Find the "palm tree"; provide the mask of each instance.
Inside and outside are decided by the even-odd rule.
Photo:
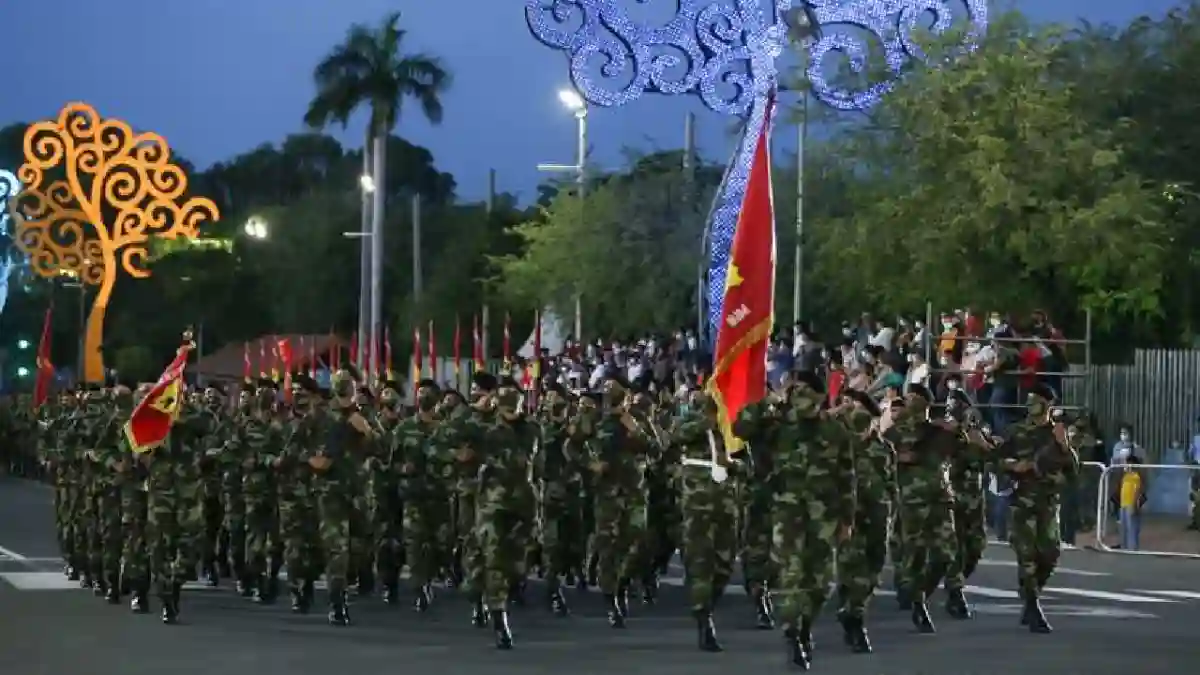
[[[451,74],[437,57],[422,53],[404,53],[402,46],[406,31],[400,28],[400,12],[387,14],[377,27],[356,24],[351,27],[344,41],[333,49],[316,67],[313,74],[316,92],[304,117],[305,124],[315,129],[324,129],[332,123],[339,123],[344,127],[355,110],[365,105],[371,109],[363,162],[371,161],[373,167],[370,173],[374,187],[371,206],[371,238],[372,256],[371,323],[380,321],[378,284],[386,192],[386,143],[406,101],[413,98],[429,122],[439,125],[443,116],[442,95],[450,88]],[[380,326],[374,325],[369,330],[378,330]]]

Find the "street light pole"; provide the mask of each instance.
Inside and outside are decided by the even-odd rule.
[[[355,350],[357,356],[355,366],[361,370],[363,365],[362,360],[365,351],[366,337],[368,333],[368,325],[371,303],[371,264],[373,259],[372,250],[372,237],[364,236],[360,238],[360,276],[359,303],[357,327],[358,343]],[[368,134],[367,142],[364,144],[362,173],[360,178],[361,198],[361,207],[360,232],[367,233],[371,231],[372,221],[372,205],[375,186],[372,177],[371,138]]]
[[[559,92],[559,99],[565,107],[573,112],[577,122],[577,136],[576,159],[574,165],[539,164],[537,170],[547,172],[570,172],[575,174],[578,196],[582,207],[586,197],[588,132],[588,110],[586,102],[575,90],[566,89]],[[574,299],[574,334],[576,340],[582,340],[582,312],[581,295],[576,288]]]
[[[378,349],[374,348],[376,336],[380,335],[382,324],[382,288],[383,218],[387,188],[383,183],[386,178],[384,165],[388,136],[384,133],[375,133],[372,161],[373,169],[372,176],[377,179],[373,194],[370,245],[371,250],[370,299],[370,312],[369,337],[364,337],[365,351],[370,355],[367,367],[370,376],[378,376],[380,370]]]
[[[802,120],[798,126],[798,142],[796,164],[797,186],[795,233],[793,293],[793,303],[792,312],[794,325],[800,323],[802,310],[803,250],[804,220],[803,216],[804,194],[805,143],[808,127],[808,109],[809,95],[807,89],[801,93]]]

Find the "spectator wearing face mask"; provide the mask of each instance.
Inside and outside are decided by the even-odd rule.
[[[819,372],[823,364],[822,354],[824,346],[807,325],[802,325],[800,332],[795,337],[793,348],[794,366],[795,370],[814,373]]]
[[[1017,385],[1016,374],[1019,366],[1016,353],[1006,346],[1004,340],[1012,337],[1011,332],[1001,331],[994,335],[992,347],[995,351],[995,356],[990,364],[984,367],[985,379],[990,386],[987,399],[992,428],[998,435],[1003,435],[1014,413],[1010,406],[1017,404],[1016,395]]]
[[[1141,447],[1133,440],[1133,426],[1127,424],[1120,427],[1118,440],[1113,446],[1109,460],[1110,466],[1119,466],[1128,463],[1132,463],[1130,459],[1134,454],[1140,454]]]

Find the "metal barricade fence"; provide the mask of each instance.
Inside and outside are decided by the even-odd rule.
[[[1200,533],[1187,529],[1190,497],[1195,478],[1200,477],[1200,465],[1127,464],[1112,466],[1105,466],[1101,475],[1095,503],[1095,545],[1098,550],[1111,553],[1200,559]],[[1116,515],[1120,516],[1120,480],[1128,470],[1137,470],[1141,475],[1141,488],[1146,496],[1146,502],[1138,511],[1136,523],[1121,518],[1117,523],[1118,537],[1126,533],[1124,528],[1137,528],[1143,542],[1148,534],[1152,534],[1151,541],[1168,543],[1151,543],[1150,546],[1163,545],[1183,550],[1156,550],[1139,546],[1135,551],[1118,543],[1111,545],[1106,541],[1116,503]],[[1098,464],[1087,461],[1086,465]]]
[[[1108,466],[1102,462],[1084,461],[1074,482],[1068,486],[1063,496],[1060,509],[1060,527],[1063,533],[1063,541],[1074,545],[1081,540],[1080,534],[1094,533],[1097,527],[1095,507],[1100,492],[1103,475]]]

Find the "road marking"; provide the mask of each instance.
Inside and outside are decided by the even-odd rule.
[[[0,574],[0,578],[12,585],[18,590],[29,591],[63,590],[76,589],[80,588],[78,581],[72,581],[66,578],[61,572],[7,572]]]
[[[1048,595],[1065,595],[1130,603],[1165,604],[1174,603],[1178,600],[1155,597],[1134,595],[1104,591],[1074,588],[1053,587],[1045,590]]]
[[[1102,607],[1075,605],[1054,605],[1048,604],[1043,606],[1044,612],[1049,616],[1119,619],[1157,619],[1161,617],[1149,613],[1117,607]],[[1020,604],[976,604],[971,607],[977,614],[1004,615],[1018,616],[1024,609],[1024,605]]]
[[[1015,591],[1004,589],[1000,589],[967,585],[965,588],[965,592],[970,595],[1001,599],[1019,599],[1019,594]]]
[[[1150,590],[1134,589],[1129,592],[1135,593],[1161,596],[1182,599],[1200,599],[1200,592],[1190,591],[1166,590]]]
[[[1111,573],[1077,569],[1065,567],[1057,567],[1055,572],[1063,574],[1088,577],[1108,577],[1113,575]],[[979,566],[984,567],[1002,567],[1017,568],[1017,562],[1008,560],[993,560],[985,558],[979,561]]]
[[[14,551],[0,546],[0,556],[9,560],[17,562],[28,562],[29,559]]]

